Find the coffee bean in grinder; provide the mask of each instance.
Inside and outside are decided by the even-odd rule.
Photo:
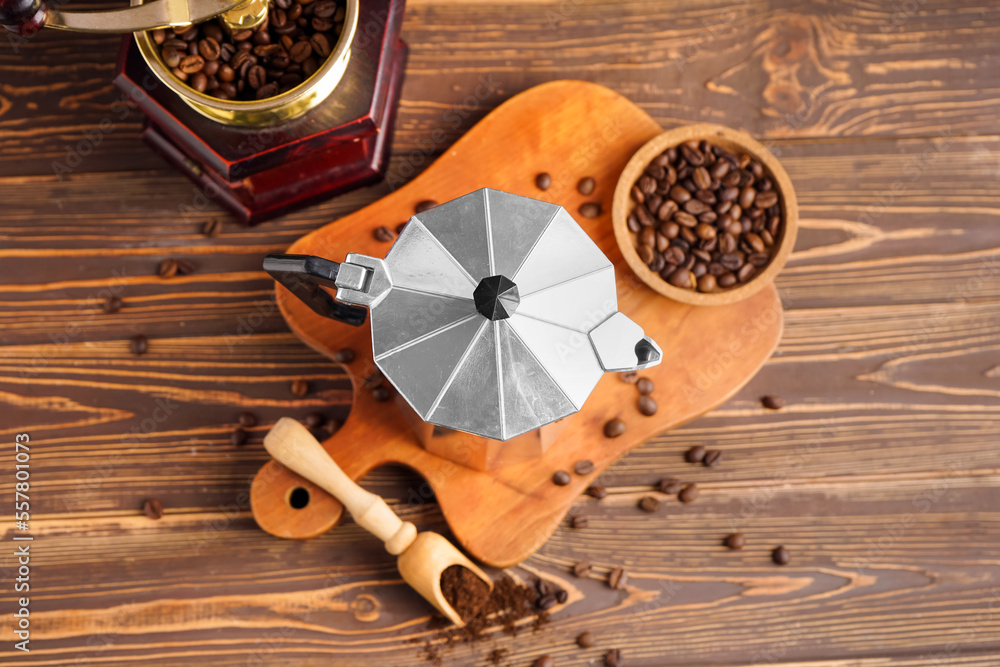
[[[43,0],[0,0],[0,24],[19,35],[30,36],[43,27],[86,32],[124,33],[114,84],[131,97],[146,117],[142,138],[155,150],[246,224],[255,224],[301,206],[380,180],[385,173],[408,47],[398,38],[406,0],[176,0],[132,1],[131,8],[71,13]]]

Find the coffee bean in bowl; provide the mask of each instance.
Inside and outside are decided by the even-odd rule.
[[[677,301],[699,305],[719,305],[743,300],[769,285],[784,265],[796,241],[798,213],[797,198],[785,170],[766,148],[746,134],[720,126],[704,124],[678,128],[654,137],[631,158],[620,178],[614,195],[612,215],[616,239],[629,266],[650,288]]]
[[[335,50],[344,26],[347,13],[346,0],[273,0],[263,23],[254,28],[234,31],[228,30],[220,19],[191,25],[151,31],[150,36],[157,54],[165,67],[178,79],[196,92],[221,100],[252,101],[273,97],[292,90],[314,75]]]

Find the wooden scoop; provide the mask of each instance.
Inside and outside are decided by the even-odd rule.
[[[446,539],[437,533],[429,532],[418,533],[414,524],[402,521],[395,515],[382,498],[363,489],[347,476],[305,427],[295,420],[287,417],[279,420],[264,438],[264,445],[271,456],[288,468],[309,480],[337,498],[352,515],[356,523],[383,541],[388,552],[398,556],[397,565],[404,580],[457,626],[464,626],[464,621],[448,602],[442,593],[440,580],[444,570],[453,565],[465,567],[486,583],[492,593],[493,584],[489,577]]]

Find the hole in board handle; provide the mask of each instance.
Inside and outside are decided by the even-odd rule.
[[[301,487],[296,487],[289,493],[288,500],[288,504],[295,509],[302,509],[306,507],[310,500],[310,495],[308,489]]]

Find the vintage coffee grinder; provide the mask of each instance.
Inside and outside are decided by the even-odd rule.
[[[261,100],[219,99],[196,90],[171,72],[148,30],[189,25],[218,18],[227,31],[247,30],[268,19],[268,0],[158,0],[144,4],[137,0],[127,9],[70,13],[42,0],[0,0],[0,23],[13,32],[29,36],[44,26],[74,31],[132,34],[123,39],[115,82],[147,116],[143,140],[246,224],[253,224],[295,208],[381,179],[385,172],[408,47],[398,39],[405,0],[342,0],[340,36],[316,71],[297,86]]]

